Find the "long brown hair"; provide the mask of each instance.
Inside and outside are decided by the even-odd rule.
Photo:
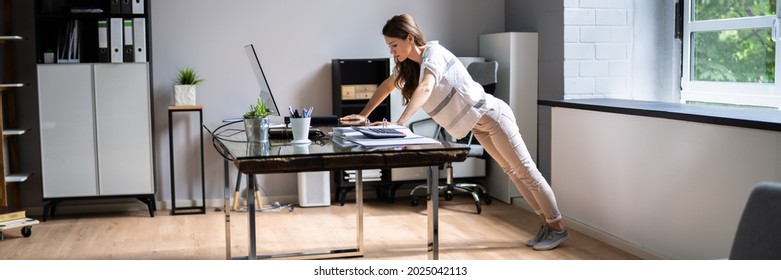
[[[401,14],[393,17],[387,21],[382,30],[383,36],[406,40],[411,35],[414,39],[415,46],[424,46],[426,43],[422,32],[412,17],[407,14]],[[403,104],[407,104],[419,83],[420,64],[409,59],[404,60],[406,61],[400,62],[396,61],[395,67],[398,74],[394,82],[396,87],[401,89],[403,100]]]

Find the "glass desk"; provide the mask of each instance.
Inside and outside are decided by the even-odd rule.
[[[246,174],[249,239],[248,259],[268,258],[297,259],[315,259],[363,256],[364,248],[363,225],[363,195],[362,170],[367,169],[428,166],[428,187],[427,206],[428,228],[428,259],[437,260],[439,251],[438,204],[439,167],[448,162],[460,162],[467,158],[468,146],[456,143],[444,142],[437,144],[401,146],[371,147],[358,146],[331,136],[330,128],[322,128],[322,137],[309,139],[314,141],[308,145],[292,145],[286,137],[291,131],[284,130],[272,134],[272,139],[267,143],[246,143],[243,121],[231,123],[204,123],[204,128],[212,135],[214,148],[224,157],[225,183],[225,203],[224,207],[226,236],[226,257],[231,260],[230,231],[230,188],[228,180],[228,162],[232,161],[240,173]],[[260,256],[256,255],[255,203],[253,195],[255,191],[255,174],[323,171],[356,170],[356,247],[326,251],[293,253],[280,255]]]

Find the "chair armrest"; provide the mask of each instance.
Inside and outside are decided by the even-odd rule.
[[[422,119],[414,121],[409,123],[409,128],[414,132],[415,132],[414,128],[415,126],[424,123],[431,122],[434,120],[431,118],[424,118],[426,119]]]

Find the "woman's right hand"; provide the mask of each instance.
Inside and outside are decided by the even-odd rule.
[[[361,115],[357,114],[352,114],[343,117],[339,119],[342,124],[349,125],[362,125],[366,123],[367,118]]]

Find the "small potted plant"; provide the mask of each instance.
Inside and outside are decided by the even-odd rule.
[[[272,112],[259,97],[255,104],[249,106],[249,110],[244,115],[245,130],[247,135],[248,142],[268,142],[268,132],[270,124],[270,121],[268,117]]]
[[[204,80],[200,78],[195,68],[185,67],[178,70],[178,74],[176,78],[176,84],[174,87],[174,105],[178,106],[189,105],[196,105],[196,85],[202,83]]]

